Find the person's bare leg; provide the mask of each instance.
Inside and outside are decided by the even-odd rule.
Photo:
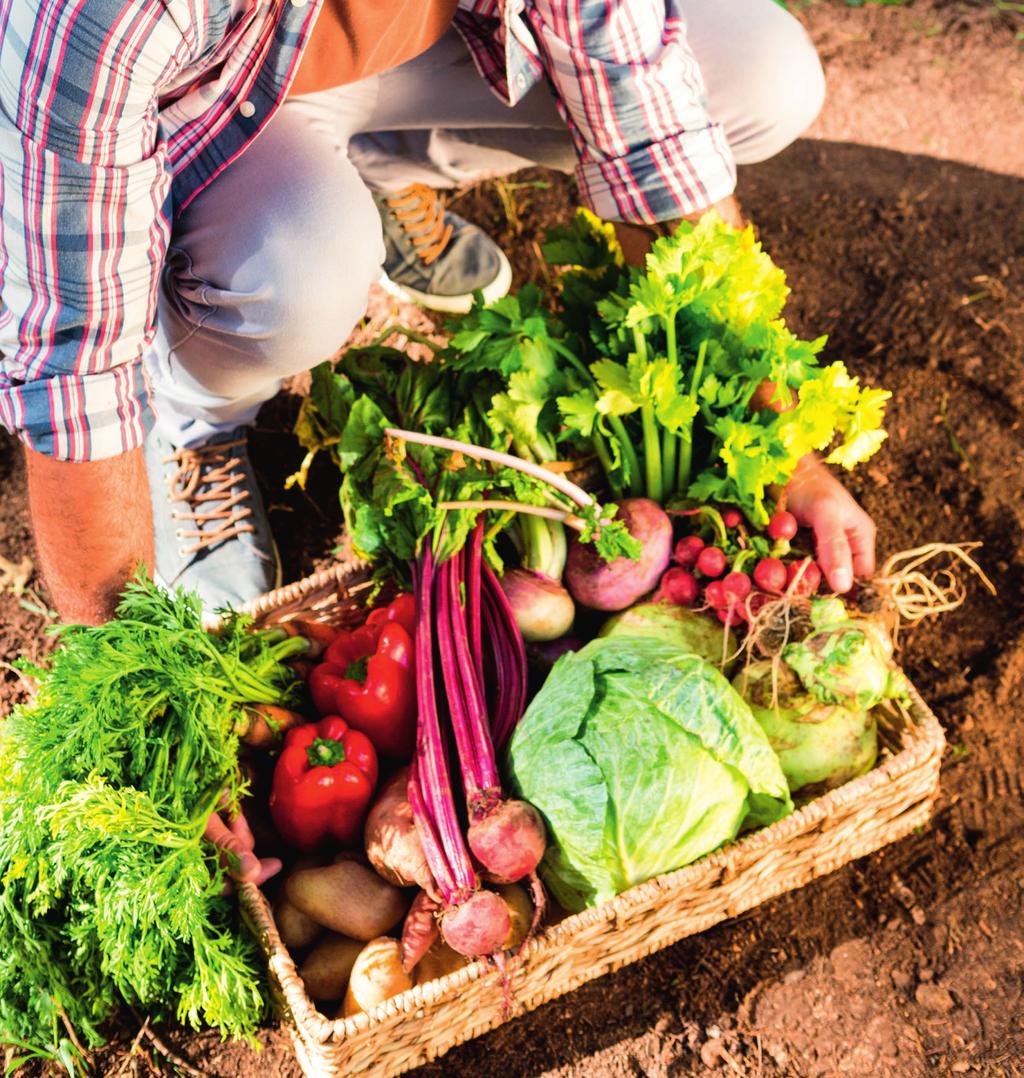
[[[106,460],[83,463],[65,463],[26,449],[26,464],[30,507],[40,568],[58,613],[65,622],[97,624],[111,617],[122,589],[137,564],[152,568],[153,534],[148,487],[141,449]]]

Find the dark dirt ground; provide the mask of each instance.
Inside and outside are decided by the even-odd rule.
[[[881,555],[934,540],[982,540],[982,561],[1000,589],[996,599],[975,587],[963,609],[905,635],[902,661],[945,725],[950,747],[932,829],[586,987],[422,1068],[423,1077],[502,1074],[516,1076],[856,1075],[1024,1075],[1024,652],[1024,135],[1021,48],[1009,23],[978,8],[939,3],[854,11],[826,2],[805,9],[804,17],[826,60],[834,95],[808,140],[742,175],[740,193],[769,250],[791,275],[790,319],[801,332],[830,334],[829,354],[846,360],[855,373],[893,389],[888,444],[851,485],[878,522]],[[290,578],[298,578],[327,556],[339,527],[326,473],[318,473],[311,497],[280,493],[279,479],[298,457],[286,428],[296,399],[282,395],[262,417],[256,450]],[[534,245],[541,228],[567,214],[568,190],[562,180],[534,171],[520,187],[481,186],[461,196],[457,208],[489,228],[513,252],[520,280],[542,273]],[[165,1039],[206,1074],[226,1076],[297,1075],[284,1038],[270,1030],[261,1056],[205,1036],[170,1033]],[[16,561],[31,550],[17,452],[0,440],[0,553]],[[45,618],[0,594],[0,658],[40,654]],[[146,1073],[152,1064],[125,1051],[137,1027],[98,1060],[98,1074]],[[14,673],[0,666],[0,710],[20,692]],[[46,603],[42,584],[29,604]]]

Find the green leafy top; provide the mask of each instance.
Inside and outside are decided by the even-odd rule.
[[[463,545],[480,509],[453,510],[440,507],[446,502],[508,500],[527,505],[559,505],[584,517],[583,538],[608,557],[639,552],[621,524],[606,523],[615,506],[595,506],[589,512],[560,502],[542,482],[508,467],[483,463],[450,448],[412,444],[386,435],[387,428],[400,428],[506,452],[510,441],[517,456],[543,465],[555,461],[557,453],[541,413],[553,414],[555,388],[565,384],[553,353],[523,332],[518,346],[502,339],[507,315],[512,309],[528,323],[537,316],[530,297],[527,304],[506,303],[497,311],[482,311],[481,323],[464,326],[462,341],[473,348],[456,363],[443,351],[431,363],[416,363],[392,348],[351,349],[336,368],[327,362],[314,369],[311,395],[304,401],[295,430],[309,454],[293,481],[303,482],[314,454],[325,449],[342,473],[340,496],[349,539],[358,553],[402,576],[428,540],[440,560]]]
[[[545,246],[546,257],[570,266],[561,277],[561,309],[548,323],[549,347],[586,358],[593,381],[557,399],[563,425],[584,441],[598,431],[607,441],[613,487],[664,499],[672,498],[737,503],[756,524],[768,521],[770,488],[787,482],[800,459],[811,451],[824,451],[828,461],[849,469],[875,452],[885,437],[881,425],[887,391],[862,387],[840,361],[821,367],[818,358],[826,338],[804,341],[792,333],[780,317],[788,292],[783,273],[756,242],[751,229],[733,230],[712,213],[653,243],[644,272],[624,267],[611,235],[585,212]],[[781,413],[769,407],[751,408],[756,390],[767,382],[775,385],[775,401],[792,407]],[[642,464],[629,467],[626,457],[631,445],[641,446]],[[620,430],[608,427],[609,416],[624,421],[625,444]]]
[[[297,682],[283,660],[305,649],[301,639],[250,631],[249,619],[228,613],[218,634],[206,633],[197,597],[163,592],[140,576],[128,586],[115,619],[99,627],[66,626],[48,669],[28,668],[39,680],[36,697],[7,718],[0,753],[0,1039],[66,1058],[62,1014],[87,1044],[102,1043],[102,1024],[122,1000],[197,1026],[204,1021],[231,1035],[253,1034],[265,1009],[257,947],[241,928],[233,901],[222,896],[224,873],[202,835],[208,815],[219,803],[232,812],[245,788],[238,765],[235,726],[246,703],[292,703]]]

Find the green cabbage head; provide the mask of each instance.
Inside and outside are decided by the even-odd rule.
[[[657,639],[619,636],[596,639],[577,653],[565,655],[556,664],[518,726],[509,748],[509,773],[516,792],[543,813],[551,839],[541,867],[542,876],[563,908],[575,911],[601,903],[639,883],[697,860],[734,838],[742,828],[771,823],[793,810],[788,788],[776,755],[745,702],[713,665]]]

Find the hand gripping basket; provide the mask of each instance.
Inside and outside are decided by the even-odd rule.
[[[493,1029],[514,1016],[574,990],[578,986],[807,883],[908,834],[928,821],[937,792],[944,739],[940,724],[915,690],[909,712],[880,722],[881,762],[869,773],[819,798],[768,828],[756,831],[691,865],[637,886],[602,906],[566,918],[529,941],[511,975],[511,1012],[498,970],[484,960],[389,1000],[370,1013],[333,1021],[317,1012],[277,931],[269,905],[255,885],[241,887],[242,908],[266,951],[277,1008],[291,1032],[300,1064],[310,1078],[344,1075],[395,1076],[444,1054],[450,1048]],[[248,608],[262,626],[297,616],[342,621],[358,607],[358,593],[367,585],[364,568],[349,562],[263,597]]]

